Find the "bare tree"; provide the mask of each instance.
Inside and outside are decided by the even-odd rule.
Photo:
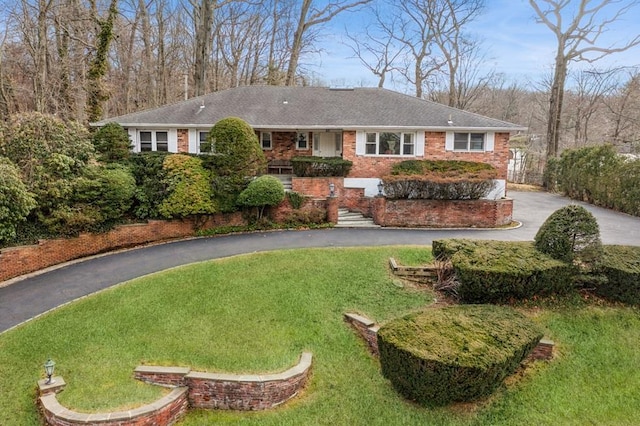
[[[378,87],[383,88],[387,75],[396,69],[396,61],[403,53],[403,47],[395,44],[396,41],[393,36],[397,22],[396,18],[392,17],[389,19],[382,14],[379,9],[375,9],[373,13],[375,17],[375,23],[366,26],[364,34],[349,34],[347,29],[347,38],[351,41],[347,45],[362,64],[378,78]]]
[[[445,74],[448,80],[448,105],[453,107],[464,108],[470,100],[469,91],[474,87],[479,88],[481,84],[475,84],[479,71],[478,63],[481,63],[485,58],[478,54],[479,43],[470,39],[464,32],[465,27],[480,14],[484,6],[484,0],[425,0],[425,18],[431,28],[434,42],[439,49],[440,54],[444,57],[445,69]]]
[[[610,123],[609,137],[612,143],[624,150],[632,152],[640,148],[640,72],[636,69],[627,72],[626,79],[621,83],[618,88],[605,98],[604,102],[610,118]]]
[[[364,0],[346,1],[342,0],[329,2],[320,7],[314,5],[314,0],[302,0],[291,46],[289,61],[287,71],[285,84],[289,86],[294,85],[299,62],[305,43],[305,37],[311,28],[328,22],[342,12],[353,9],[371,2],[371,0]]]
[[[538,22],[547,26],[555,35],[557,42],[553,80],[550,93],[548,114],[547,135],[547,157],[554,157],[558,155],[561,123],[565,86],[569,64],[574,61],[583,61],[592,62],[614,53],[624,51],[640,43],[640,35],[634,36],[630,41],[618,46],[604,46],[598,45],[599,39],[609,25],[619,19],[638,4],[638,0],[628,0],[624,2],[613,0],[579,0],[576,11],[565,28],[563,17],[570,13],[576,2],[571,0],[528,0],[537,15]],[[604,15],[606,7],[622,3],[609,18]]]

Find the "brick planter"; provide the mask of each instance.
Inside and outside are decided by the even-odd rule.
[[[39,380],[39,402],[46,424],[53,426],[97,425],[114,426],[161,426],[172,425],[185,415],[189,408],[241,410],[264,410],[278,406],[297,395],[308,380],[311,370],[312,354],[304,352],[297,365],[282,373],[259,375],[237,375],[213,373],[193,372],[188,368],[178,367],[138,366],[134,372],[135,378],[149,383],[174,388],[171,392],[157,401],[134,409],[115,412],[86,414],[73,411],[61,406],[55,395],[66,386],[62,377],[55,377],[55,384],[47,385],[44,380]]]

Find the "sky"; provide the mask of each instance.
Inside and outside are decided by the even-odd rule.
[[[556,46],[556,37],[544,24],[536,23],[535,13],[528,0],[486,0],[486,6],[483,14],[476,19],[469,28],[469,32],[476,38],[482,40],[482,46],[487,58],[487,70],[493,69],[497,72],[503,73],[508,81],[516,81],[526,86],[538,82],[551,75]],[[347,25],[350,33],[358,33],[358,27],[362,27],[368,18],[360,11],[357,16],[355,13],[345,13],[337,18],[327,29],[323,42],[324,51],[319,55],[307,59],[308,68],[323,81],[334,86],[377,86],[377,78],[361,64],[345,44],[348,40],[344,35]],[[607,45],[624,43],[640,32],[640,4],[609,28],[600,39]],[[614,54],[595,63],[598,68],[621,66],[640,66],[640,45],[627,51]],[[385,86],[394,90],[411,91],[404,83],[389,81]],[[617,6],[628,3],[628,0],[621,0]],[[578,66],[585,67],[589,66],[584,62]]]

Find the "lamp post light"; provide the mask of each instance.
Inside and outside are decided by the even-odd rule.
[[[329,185],[330,197],[335,197],[335,187],[334,183],[330,183]]]
[[[378,196],[383,196],[383,190],[384,186],[382,181],[381,179],[377,185],[378,191]]]
[[[46,380],[45,384],[52,384],[56,382],[52,378],[55,367],[55,363],[50,357],[44,365],[45,372],[47,377],[47,382]]]

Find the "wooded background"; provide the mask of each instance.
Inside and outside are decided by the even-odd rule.
[[[637,65],[601,70],[596,59],[639,45],[640,40],[631,28],[628,40],[616,46],[600,46],[597,39],[607,26],[638,6],[636,1],[586,0],[529,0],[533,15],[555,35],[559,43],[553,71],[536,81],[515,81],[486,67],[487,60],[483,42],[467,32],[467,26],[483,12],[484,0],[334,0],[4,0],[0,10],[0,121],[18,112],[36,111],[86,123],[241,85],[328,85],[305,65],[305,58],[322,55],[323,37],[336,28],[328,24],[341,13],[367,15],[366,25],[348,25],[344,30],[344,41],[382,87],[389,76],[407,86],[407,92],[416,96],[529,127],[528,133],[515,138],[512,143],[531,154],[529,161],[541,161],[566,149],[609,142],[625,152],[640,152],[640,78]],[[580,61],[592,63],[590,67],[572,67]]]

